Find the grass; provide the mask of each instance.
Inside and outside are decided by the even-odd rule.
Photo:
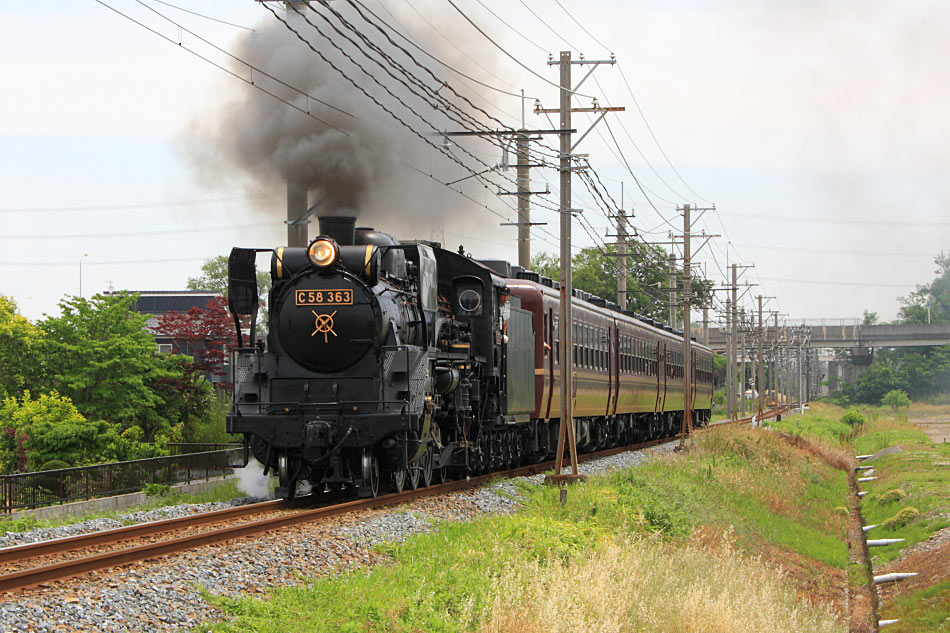
[[[889,603],[886,617],[890,619],[900,619],[899,623],[889,626],[887,630],[891,633],[917,633],[923,631],[945,631],[950,630],[950,580],[945,580],[924,589],[897,598]]]
[[[10,532],[23,532],[39,528],[50,528],[73,524],[92,519],[105,518],[117,519],[122,515],[164,507],[188,503],[206,503],[226,501],[246,495],[238,490],[234,481],[223,482],[211,490],[203,493],[192,494],[175,490],[165,495],[149,497],[147,502],[124,509],[89,513],[62,517],[38,518],[32,514],[26,514],[16,519],[6,519],[0,520],[0,536]]]
[[[570,488],[566,505],[560,505],[558,488],[523,485],[524,508],[513,516],[487,516],[470,523],[443,523],[435,533],[414,535],[404,543],[379,547],[391,564],[313,580],[309,585],[274,589],[267,599],[208,597],[236,619],[199,629],[218,631],[470,631],[474,632],[607,631],[708,632],[782,630],[839,631],[843,628],[828,607],[802,603],[793,583],[761,557],[775,550],[791,551],[818,564],[845,569],[844,518],[835,509],[846,496],[846,475],[824,461],[762,430],[728,427],[699,433],[689,454],[662,457],[644,465],[594,477]]]
[[[846,448],[856,454],[872,454],[890,446],[900,446],[901,452],[881,456],[865,464],[874,467],[876,480],[859,484],[868,494],[860,500],[860,509],[866,523],[880,525],[867,535],[871,538],[904,538],[903,543],[870,550],[873,565],[878,568],[899,557],[906,548],[926,540],[936,532],[950,525],[950,444],[934,444],[925,433],[908,421],[908,416],[922,418],[950,418],[950,408],[944,405],[913,403],[910,410],[899,411],[882,407],[862,407],[867,423],[846,434],[837,418],[845,411],[832,405],[818,403],[804,415],[790,417],[772,427]],[[950,631],[950,584],[945,575],[934,584],[922,587],[907,595],[898,595],[882,605],[882,617],[900,619],[899,623],[887,629],[896,633]]]
[[[881,548],[874,548],[871,552],[875,565],[880,565],[897,557],[903,548],[928,539],[936,531],[950,525],[950,521],[946,517],[950,503],[950,444],[932,444],[924,437],[927,443],[900,443],[904,452],[883,456],[873,461],[877,480],[861,483],[862,489],[870,492],[861,501],[861,511],[867,523],[881,525],[870,533],[875,538],[905,538],[904,543]],[[889,527],[884,524],[906,508],[915,508],[920,513],[901,525]],[[902,490],[907,494],[902,498],[891,491]],[[910,432],[901,436],[915,437]],[[891,434],[900,431],[886,431]]]

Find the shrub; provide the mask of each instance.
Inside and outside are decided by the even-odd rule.
[[[66,461],[55,459],[46,462],[41,465],[37,470],[41,472],[46,471],[63,469],[72,467]]]
[[[170,486],[166,484],[150,483],[144,487],[144,492],[146,496],[156,496],[163,497],[168,495],[172,492]]]
[[[859,411],[855,408],[852,407],[847,410],[840,420],[841,422],[853,427],[865,424],[866,422],[866,417]]]
[[[887,519],[882,523],[882,527],[886,529],[893,529],[903,527],[905,526],[915,519],[920,516],[920,512],[916,508],[908,506],[902,509],[895,515]]]
[[[880,503],[886,504],[903,500],[907,497],[907,493],[903,489],[898,488],[887,491],[880,499]]]
[[[890,407],[894,409],[908,408],[910,406],[911,402],[907,394],[903,390],[895,389],[890,391],[882,398],[881,403],[884,406]]]

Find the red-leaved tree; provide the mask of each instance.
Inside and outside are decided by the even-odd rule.
[[[186,312],[171,311],[158,318],[156,329],[158,333],[171,339],[174,353],[192,357],[192,362],[185,367],[185,380],[194,386],[202,376],[224,376],[228,351],[236,345],[233,321],[225,305],[224,299],[211,299],[205,309],[193,307]],[[222,385],[228,389],[230,385]]]

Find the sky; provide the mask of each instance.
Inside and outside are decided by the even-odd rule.
[[[575,97],[575,107],[590,106],[589,96],[627,111],[610,114],[579,146],[616,200],[635,212],[633,224],[645,239],[662,243],[683,230],[676,205],[713,206],[693,228],[718,235],[698,255],[707,276],[721,282],[728,263],[753,264],[742,279],[755,284],[746,294],[775,297],[768,305],[790,319],[859,317],[866,309],[894,319],[899,298],[933,277],[935,255],[950,246],[950,215],[942,210],[950,192],[950,82],[948,16],[940,3],[921,0],[898,4],[874,0],[656,1],[561,0],[554,1],[453,0],[496,44],[477,33],[447,1],[363,0],[365,5],[481,82],[527,96],[525,125],[538,129],[557,123],[532,113],[535,97],[546,107],[557,106],[557,70],[547,64],[547,54],[569,49],[589,60],[616,57],[618,64],[600,66]],[[283,116],[289,107],[187,51],[189,47],[228,69],[227,57],[148,10],[149,6],[230,53],[270,31],[276,18],[253,0],[174,0],[178,8],[153,0],[8,0],[0,5],[0,76],[5,85],[0,110],[0,293],[13,297],[31,320],[55,313],[62,297],[110,290],[182,289],[204,260],[239,246],[272,247],[284,243],[284,200],[253,163],[237,168],[223,153],[222,137],[246,138],[248,130],[234,128],[236,109],[254,92],[257,104]],[[472,179],[457,186],[468,198],[446,191],[411,168],[453,180],[431,148],[396,149],[405,162],[362,199],[369,219],[398,236],[433,238],[482,258],[516,259],[515,228],[502,226],[510,204]],[[521,99],[475,85],[446,71],[445,78],[506,124],[520,125]],[[585,189],[575,182],[575,203],[600,242],[613,232]],[[557,213],[536,207],[536,251],[556,252]],[[554,169],[532,169],[532,190],[558,183]],[[292,62],[320,70],[321,59],[300,45]],[[369,102],[359,105],[380,127],[394,124]],[[500,151],[488,144],[467,146],[487,160],[500,161]],[[412,205],[414,194],[436,187],[441,194]],[[580,248],[595,242],[576,224],[575,243]],[[557,206],[556,187],[550,195],[535,198],[543,206]],[[574,127],[587,129],[587,115],[575,115]],[[158,32],[149,32],[108,6]],[[440,208],[429,220],[426,205]]]

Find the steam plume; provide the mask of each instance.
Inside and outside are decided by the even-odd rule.
[[[300,90],[343,111],[331,109],[257,73],[253,78],[256,84],[324,120],[326,125],[257,90],[241,84],[228,104],[197,117],[188,133],[187,152],[202,181],[232,187],[237,179],[255,195],[266,200],[268,212],[281,217],[286,212],[283,202],[288,180],[309,189],[311,203],[321,199],[320,213],[358,214],[360,224],[375,223],[379,228],[403,234],[414,230],[426,233],[446,210],[462,211],[464,200],[441,185],[409,170],[402,162],[409,163],[447,182],[469,174],[393,119],[305,45],[281,23],[268,13],[254,33],[243,37],[235,48],[235,55]],[[334,64],[423,135],[433,131],[320,36],[301,16],[288,12],[286,20]],[[455,129],[459,127],[389,76],[333,32],[316,12],[306,11],[307,17],[437,129]],[[412,29],[414,33],[429,33],[433,41],[418,41],[422,47],[457,67],[479,75],[480,70],[464,68],[472,63],[434,39],[436,35],[428,26]],[[427,77],[406,56],[387,43],[377,31],[346,10],[344,2],[333,6],[417,75]],[[501,156],[488,156],[488,144],[477,145],[486,162],[494,164]],[[476,171],[486,169],[457,151],[458,156]],[[458,83],[445,69],[432,69],[437,75]],[[248,68],[235,63],[233,71],[247,77]],[[465,93],[477,103],[481,98],[465,85]],[[439,146],[443,142],[438,136],[426,136]],[[424,63],[425,57],[416,51],[415,58]],[[466,186],[482,188],[474,179]]]

